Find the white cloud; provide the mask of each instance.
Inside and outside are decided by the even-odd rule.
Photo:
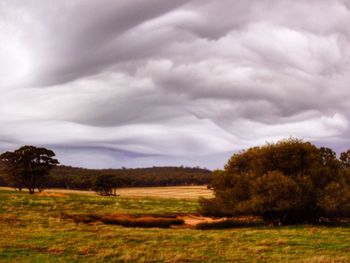
[[[46,145],[56,149],[65,163],[98,167],[159,165],[178,164],[220,167],[233,151],[269,141],[294,136],[342,149],[349,143],[350,95],[349,89],[350,77],[350,13],[345,1],[316,0],[310,1],[230,1],[188,0],[174,1],[154,0],[150,3],[138,0],[118,1],[104,0],[102,4],[95,1],[62,1],[52,4],[34,0],[25,2],[15,1],[3,1],[0,5],[0,128],[0,149],[9,149],[24,144]]]

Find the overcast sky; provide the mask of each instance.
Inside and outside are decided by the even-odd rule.
[[[339,151],[350,148],[350,0],[132,0],[0,0],[0,151],[11,150],[25,144],[45,146],[54,150],[63,164],[87,167],[136,167],[172,165],[200,166],[210,168],[222,168],[233,152],[244,148],[293,136],[331,147]]]

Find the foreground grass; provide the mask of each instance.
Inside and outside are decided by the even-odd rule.
[[[126,228],[118,226],[99,223],[88,224],[76,223],[72,220],[62,219],[61,213],[126,213],[136,215],[142,214],[165,215],[171,213],[194,213],[198,203],[194,200],[144,198],[114,198],[90,196],[70,195],[62,197],[29,196],[28,194],[9,191],[0,191],[0,261],[5,262],[134,262],[193,262],[223,262],[227,261],[262,262],[350,262],[350,228],[346,226],[332,227],[297,226],[276,228],[262,227],[240,228],[228,230],[163,229]]]

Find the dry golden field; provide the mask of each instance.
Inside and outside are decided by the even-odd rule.
[[[214,193],[205,186],[173,186],[171,187],[141,187],[125,188],[121,188],[117,190],[117,194],[121,197],[141,197],[160,198],[183,199],[198,199],[199,197],[212,198]],[[70,190],[66,189],[46,189],[43,193],[54,194],[68,194],[91,195],[95,195],[97,194],[93,191]],[[12,188],[0,187],[0,189],[7,190],[12,190]]]

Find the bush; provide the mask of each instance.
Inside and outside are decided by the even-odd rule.
[[[225,211],[224,206],[223,208],[223,203],[222,201],[218,202],[218,199],[208,199],[201,197],[199,199],[199,206],[198,213],[205,216],[216,217],[231,216],[232,214],[233,213],[229,210]]]
[[[255,214],[261,215],[264,220],[276,224],[288,222],[289,218],[288,214],[292,211],[296,212],[303,204],[302,193],[300,188],[296,182],[292,179],[280,172],[275,171],[273,172],[269,172],[253,182],[251,196],[250,200],[246,202],[241,202],[237,208],[243,212],[248,211]],[[277,219],[277,222],[273,221]]]
[[[116,190],[117,184],[115,179],[110,175],[106,175],[102,174],[104,175],[99,175],[96,179],[94,183],[94,187],[93,190],[98,194],[102,196],[116,196]]]
[[[126,227],[134,227],[151,228],[155,227],[162,228],[168,228],[172,225],[181,225],[185,223],[182,219],[162,218],[153,218],[149,217],[143,218],[119,218],[109,217],[105,217],[101,219],[101,221],[106,224],[120,225]]]
[[[105,224],[116,225],[127,227],[135,227],[150,228],[154,227],[163,228],[168,228],[174,225],[180,225],[184,224],[184,220],[172,217],[148,216],[142,216],[136,217],[128,215],[108,215],[86,214],[73,214],[75,215],[62,214],[60,218],[71,219],[77,223],[85,223],[87,224],[97,222],[101,222]]]
[[[323,195],[319,200],[318,205],[329,215],[334,217],[341,216],[346,217],[350,217],[350,187],[344,183],[333,182],[326,186],[324,190]]]
[[[310,143],[295,139],[288,139],[277,143],[249,149],[233,155],[223,171],[214,171],[211,185],[215,194],[215,198],[210,200],[201,199],[200,204],[200,212],[205,215],[216,216],[228,216],[251,215],[261,216],[267,222],[271,224],[285,224],[305,222],[317,222],[320,217],[332,217],[348,215],[350,210],[349,177],[349,167],[336,158],[336,154],[331,149],[322,147],[318,148]]]

